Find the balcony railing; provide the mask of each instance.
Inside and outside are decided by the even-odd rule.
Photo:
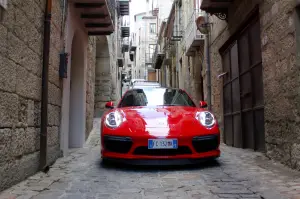
[[[152,63],[155,63],[156,56],[158,52],[159,46],[159,44],[157,44],[154,52],[152,58],[152,60],[153,58]]]
[[[158,44],[157,44],[154,52],[152,60],[153,68],[158,69],[160,69],[162,65],[163,61],[165,57],[165,52],[164,47]]]
[[[122,51],[122,43],[120,39],[118,39],[117,42],[117,61],[118,67],[123,67],[124,63],[124,57]]]
[[[129,37],[130,35],[130,17],[128,16],[123,16],[121,20],[121,27],[122,33],[122,37]]]
[[[130,7],[129,9],[130,4],[130,0],[118,0],[119,6],[119,12],[120,16],[122,16],[129,15]]]
[[[197,27],[195,22],[196,20],[199,16],[203,16],[205,14],[204,11],[200,10],[201,9],[197,9],[191,14],[190,19],[186,27],[185,34],[185,43],[186,55],[189,56],[193,55],[194,51],[195,51],[195,47],[199,47],[202,45],[204,45],[204,42],[205,36],[197,30]]]
[[[128,52],[129,50],[129,39],[130,38],[126,37],[122,39],[122,52]]]
[[[135,34],[134,32],[131,36],[130,43],[130,51],[136,51],[136,46],[137,48],[136,43],[136,39]]]

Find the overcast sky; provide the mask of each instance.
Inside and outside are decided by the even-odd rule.
[[[134,32],[134,15],[140,13],[140,12],[144,12],[146,7],[146,0],[131,0],[130,7],[129,5],[130,9],[130,28],[131,26],[130,31],[133,32]]]
[[[134,32],[134,15],[138,14],[139,13],[145,12],[146,10],[146,0],[131,0],[130,7],[130,24],[131,28],[130,28],[131,30],[129,31]],[[149,2],[153,2],[150,0],[149,0]]]

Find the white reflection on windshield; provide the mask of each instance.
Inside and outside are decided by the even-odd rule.
[[[161,96],[164,96],[165,90],[163,89],[155,89],[151,90],[145,90],[145,93],[148,99],[148,104],[147,104],[148,106],[163,105],[164,103],[164,98]]]

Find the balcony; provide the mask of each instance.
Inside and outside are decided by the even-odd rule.
[[[80,17],[82,20],[88,35],[94,36],[99,35],[109,35],[114,32],[115,5],[115,0],[74,0],[73,3],[74,3],[74,7],[76,10],[76,12],[80,13]]]
[[[135,52],[134,51],[130,51],[129,57],[132,62],[134,61]]]
[[[181,26],[178,24],[174,24],[173,27],[172,35],[171,36],[171,40],[173,41],[177,41],[175,42],[180,41],[181,41],[183,37],[184,33],[184,31],[183,31]]]
[[[121,40],[118,40],[117,49],[117,63],[118,67],[123,67],[124,65],[124,58],[121,48],[122,48],[121,45]]]
[[[125,38],[123,38],[122,41],[122,53],[130,51],[129,50],[129,38],[127,37]]]
[[[205,35],[201,34],[197,29],[196,23],[195,22],[198,17],[204,15],[205,13],[199,9],[197,9],[191,14],[190,19],[187,25],[185,33],[185,42],[186,56],[193,56],[196,49],[202,46],[204,46],[204,43]]]
[[[118,0],[119,6],[119,15],[122,16],[129,15],[130,10],[129,6],[130,2],[130,0]]]
[[[135,39],[131,39],[130,44],[130,51],[136,51],[137,46],[136,43]]]
[[[228,9],[231,4],[234,1],[232,0],[203,0],[200,7],[201,10],[205,11],[210,14],[213,15],[217,16],[219,19],[223,20],[227,20],[228,14]]]
[[[155,51],[153,55],[153,68],[158,69],[160,69],[164,60],[165,56],[165,53],[162,51],[161,50],[160,45],[156,45]]]
[[[121,34],[122,38],[127,37],[131,36],[130,35],[130,17],[128,16],[123,16],[121,20]]]

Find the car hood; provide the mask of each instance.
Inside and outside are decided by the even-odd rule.
[[[164,137],[173,136],[178,136],[199,134],[203,134],[207,133],[207,129],[201,125],[199,121],[195,118],[196,112],[205,110],[195,107],[169,106],[150,108],[152,107],[120,108],[119,111],[123,113],[124,117],[126,118],[125,122],[121,126],[120,131],[135,135],[136,136],[141,135],[141,136],[145,135],[160,136]]]

